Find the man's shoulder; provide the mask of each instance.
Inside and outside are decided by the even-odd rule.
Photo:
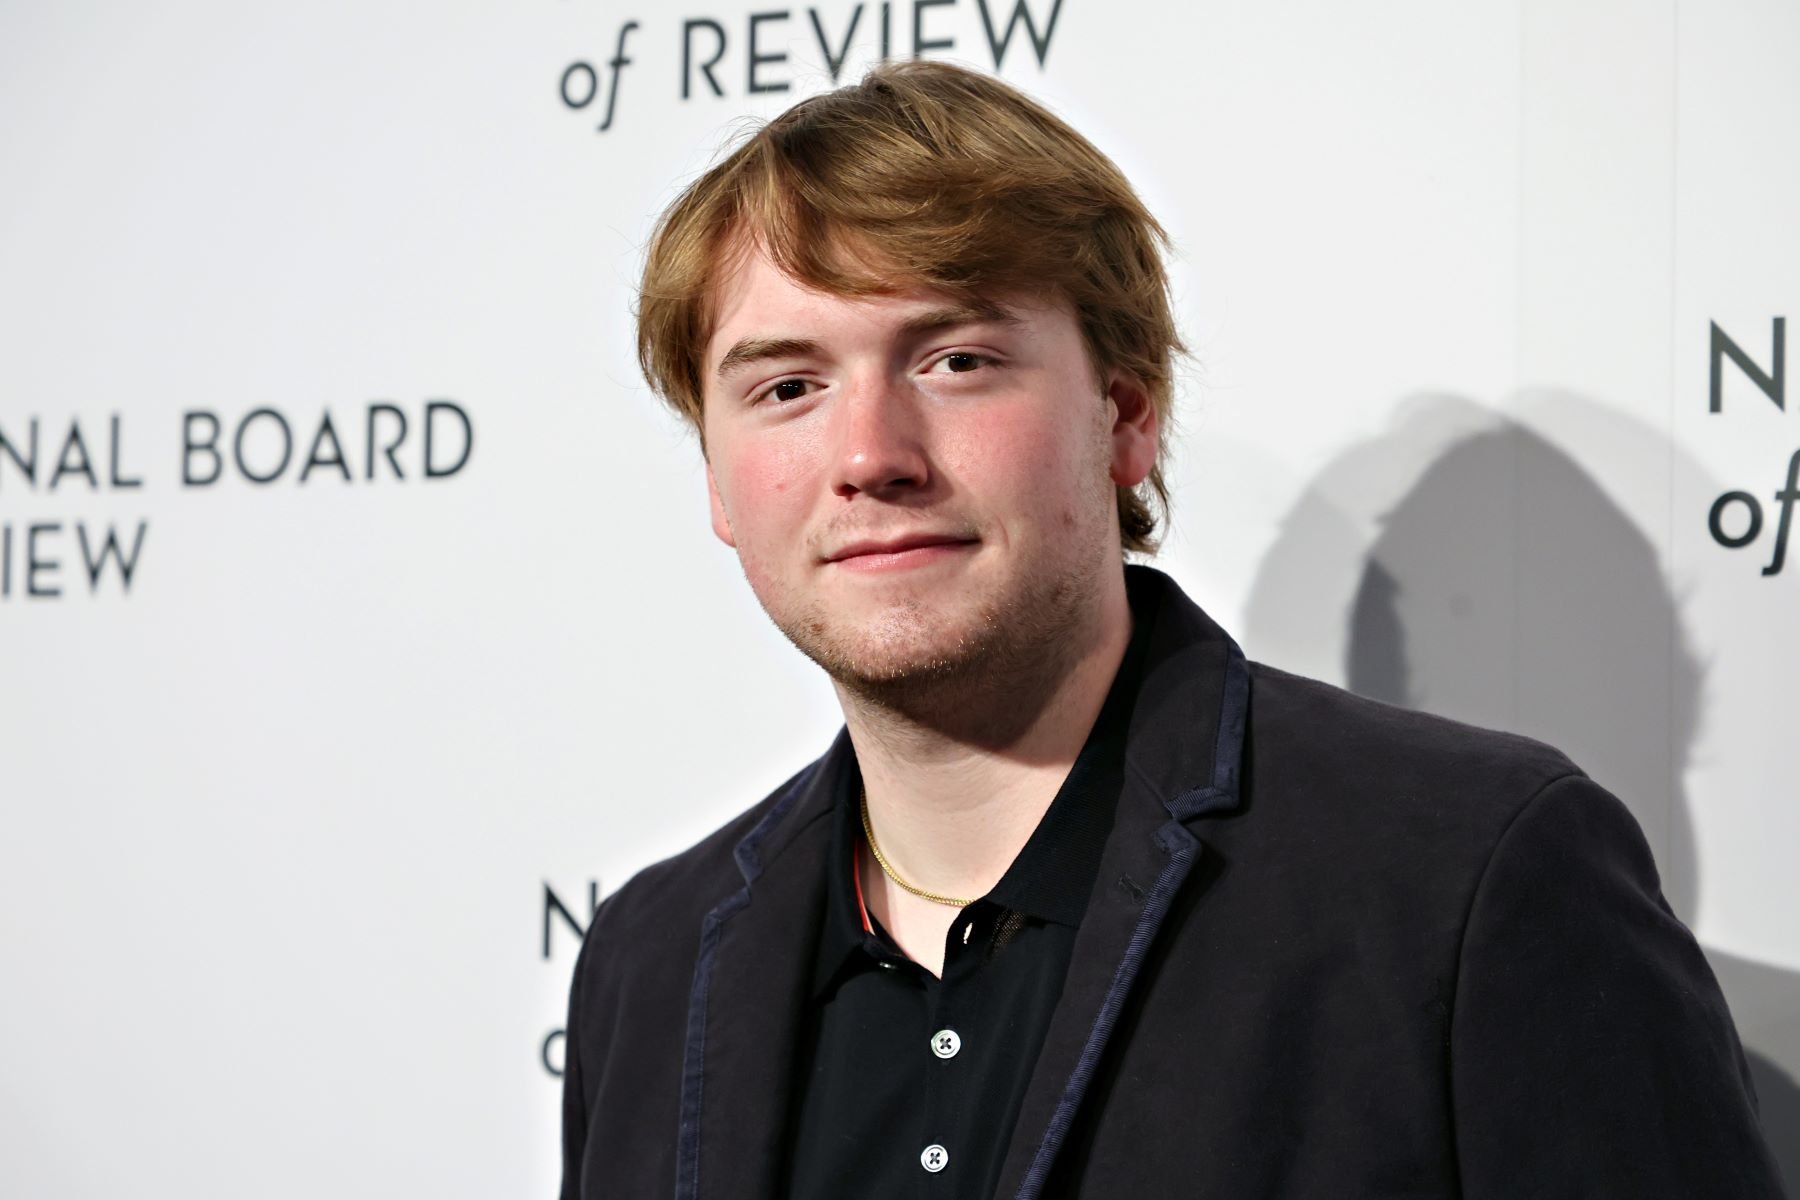
[[[1246,879],[1274,879],[1308,897],[1330,897],[1337,917],[1321,917],[1308,926],[1311,946],[1372,937],[1400,955],[1438,962],[1454,948],[1444,931],[1458,929],[1502,854],[1534,862],[1567,861],[1566,846],[1585,837],[1594,863],[1621,855],[1635,862],[1643,840],[1624,805],[1590,780],[1564,752],[1539,740],[1372,700],[1322,682],[1253,663],[1241,809],[1208,832],[1226,855],[1240,861]]]
[[[1251,663],[1250,751],[1262,783],[1363,800],[1359,817],[1378,820],[1383,813],[1407,820],[1425,810],[1441,819],[1450,810],[1462,810],[1481,822],[1502,824],[1552,782],[1583,773],[1563,751],[1536,739],[1370,699],[1336,686],[1259,663]]]
[[[630,939],[646,929],[666,932],[673,928],[696,928],[704,914],[745,883],[744,867],[754,868],[758,835],[770,833],[823,762],[822,758],[806,765],[773,791],[688,848],[641,869],[606,899],[595,919],[595,937]],[[739,862],[741,852],[753,855],[750,862]]]

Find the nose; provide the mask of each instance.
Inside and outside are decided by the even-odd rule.
[[[834,414],[834,493],[846,499],[859,493],[887,497],[925,487],[929,481],[929,466],[923,438],[923,421],[917,400],[901,384],[883,379],[865,379],[848,386]]]

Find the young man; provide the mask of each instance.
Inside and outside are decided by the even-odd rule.
[[[1740,1047],[1702,953],[1663,902],[1647,847],[1624,807],[1550,747],[1384,706],[1255,664],[1165,577],[1123,559],[1153,546],[1175,339],[1156,224],[1113,164],[1062,122],[1000,82],[947,66],[911,62],[793,107],[698,181],[665,214],[649,252],[638,316],[648,379],[701,433],[715,526],[775,624],[832,679],[847,727],[821,759],[697,847],[640,873],[600,908],[571,990],[565,1096],[565,1200],[620,1197],[1519,1197],[1776,1197]]]

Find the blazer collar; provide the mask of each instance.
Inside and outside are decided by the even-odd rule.
[[[1135,621],[1149,623],[1146,660],[1126,739],[1126,772],[1118,808],[1059,1002],[1023,1101],[997,1195],[1033,1200],[1040,1194],[1153,938],[1204,847],[1184,822],[1236,808],[1249,692],[1248,672],[1238,646],[1165,576],[1148,567],[1130,566],[1126,577]],[[856,768],[847,733],[842,730],[826,754],[790,782],[733,852],[741,882],[705,916],[689,1000],[678,1139],[676,1200],[775,1196],[793,1085],[791,1077],[825,901],[832,801],[842,776]]]
[[[791,1069],[808,1000],[807,985],[823,914],[832,800],[839,776],[855,767],[848,732],[841,730],[828,752],[782,788],[771,808],[733,850],[740,881],[704,918],[688,1004],[677,1145],[676,1199],[775,1197],[792,1086]]]
[[[1150,621],[1148,659],[1127,738],[1125,781],[1087,913],[1077,936],[1063,990],[1039,1053],[1001,1173],[997,1196],[1034,1200],[1041,1195],[1123,1008],[1176,894],[1188,881],[1205,848],[1186,823],[1237,809],[1249,694],[1249,673],[1239,646],[1165,576],[1149,568],[1131,567],[1126,574],[1135,619]]]

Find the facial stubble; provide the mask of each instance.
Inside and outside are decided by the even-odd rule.
[[[972,610],[940,599],[959,590],[955,581],[894,596],[872,615],[852,620],[833,612],[817,590],[796,603],[763,605],[779,630],[857,702],[912,722],[980,741],[1001,742],[1028,723],[1098,636],[1102,571],[1112,563],[1118,535],[1113,487],[1102,458],[1082,473],[1091,483],[1069,496],[1069,508],[1057,516],[1055,535],[1023,569],[971,601]],[[979,586],[979,571],[965,586]]]
[[[919,724],[983,740],[1006,738],[1006,729],[1035,710],[1034,698],[1048,693],[1079,656],[1091,634],[1083,627],[1098,591],[1097,571],[1079,568],[1044,578],[1022,580],[1002,594],[979,598],[966,616],[928,599],[910,597],[894,601],[852,630],[811,605],[805,614],[770,615],[794,645],[859,702]]]

